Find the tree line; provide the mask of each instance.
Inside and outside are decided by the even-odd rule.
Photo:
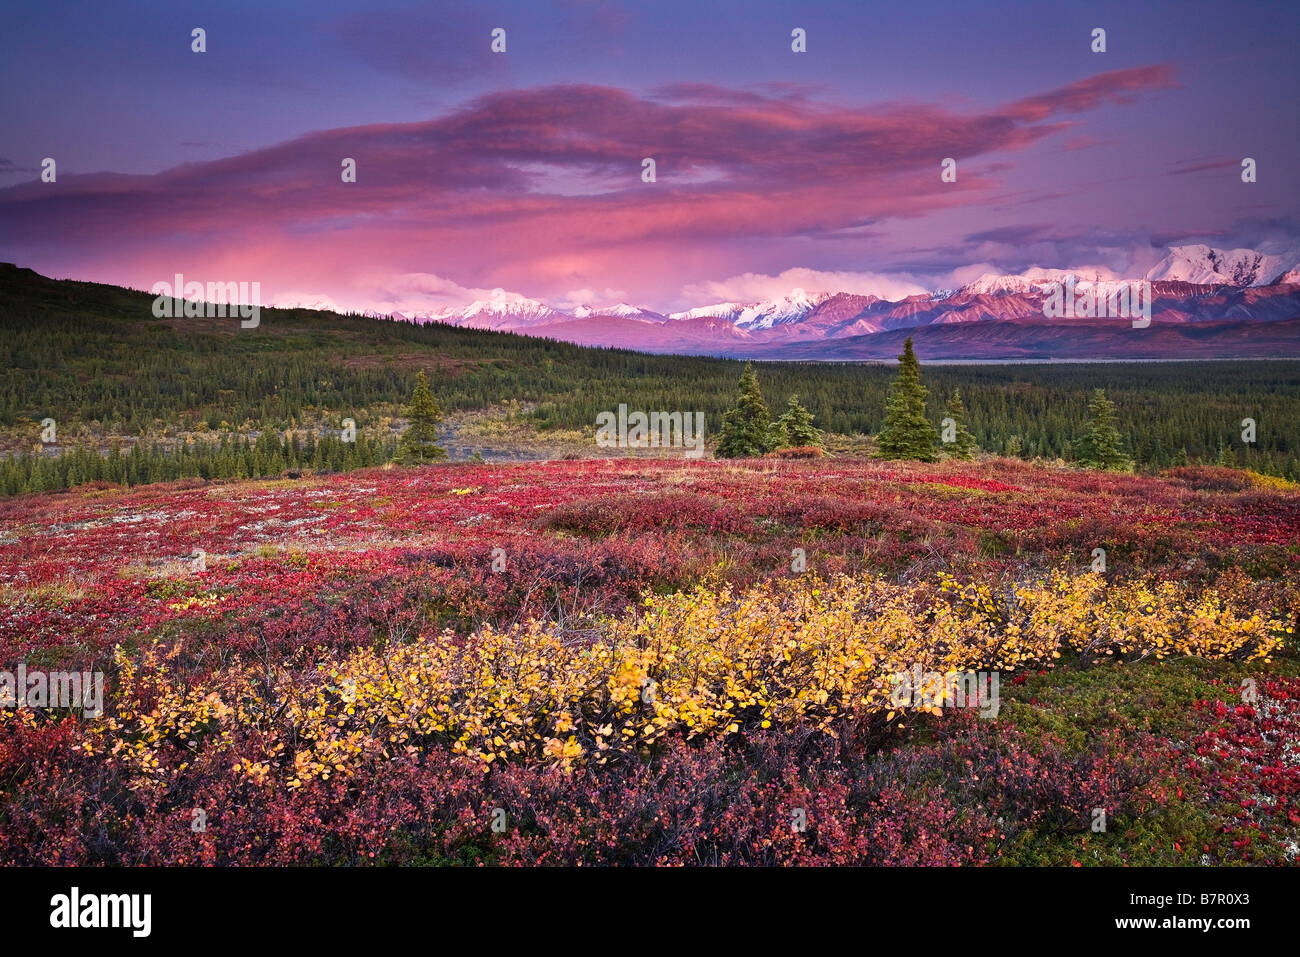
[[[214,442],[195,441],[168,447],[158,442],[136,443],[125,449],[119,441],[106,453],[81,445],[51,456],[26,452],[0,461],[0,494],[8,495],[71,488],[85,483],[104,482],[128,486],[183,479],[271,478],[295,471],[334,472],[379,465],[394,459],[399,444],[395,438],[378,440],[359,433],[355,441],[344,441],[336,436],[282,436],[267,430],[256,437],[228,436]]]
[[[882,428],[875,438],[876,454],[882,458],[936,461],[941,451],[952,459],[973,459],[978,448],[975,436],[967,429],[967,412],[959,389],[955,389],[946,402],[940,430],[935,428],[926,410],[929,391],[923,384],[911,337],[906,338],[897,373],[888,391]],[[813,424],[813,416],[799,403],[797,395],[789,398],[785,414],[773,421],[764,401],[753,364],[745,364],[734,405],[725,412],[716,455],[729,458],[755,457],[801,446],[811,451],[822,447],[821,432]],[[1113,404],[1099,387],[1089,400],[1087,428],[1073,444],[1073,459],[1082,467],[1107,470],[1131,470],[1135,463],[1124,451]]]

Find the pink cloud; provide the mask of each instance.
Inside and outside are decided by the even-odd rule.
[[[186,164],[152,176],[61,175],[57,184],[27,183],[0,190],[0,251],[21,250],[29,263],[48,271],[146,286],[179,270],[211,278],[256,279],[296,292],[310,288],[354,307],[375,275],[431,274],[465,290],[504,287],[559,300],[572,290],[617,288],[642,301],[664,298],[688,282],[765,267],[744,259],[765,243],[769,259],[779,258],[782,245],[809,237],[844,235],[874,221],[908,218],[987,200],[1008,164],[988,161],[972,171],[965,160],[1025,149],[1070,124],[1057,117],[1128,100],[1172,84],[1170,69],[1158,66],[1105,73],[983,113],[968,114],[928,104],[850,106],[814,101],[799,87],[751,92],[682,84],[647,97],[608,87],[571,85],[492,93],[434,120],[327,130],[213,162]],[[964,170],[957,184],[940,183],[939,162],[954,157]],[[338,174],[344,156],[357,159],[358,182],[344,185]],[[656,159],[657,183],[641,182],[642,158]]]

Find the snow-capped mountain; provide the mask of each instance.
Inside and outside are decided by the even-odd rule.
[[[595,316],[606,316],[624,318],[639,319],[645,321],[662,321],[665,317],[661,314],[647,308],[621,302],[612,306],[596,307],[581,305],[574,309],[571,314],[574,318],[584,319]]]
[[[728,320],[740,328],[751,331],[769,329],[782,325],[800,321],[810,314],[817,306],[831,298],[835,294],[830,292],[808,292],[802,289],[795,289],[785,296],[775,299],[745,304],[730,302],[718,303],[670,314],[668,318],[674,320],[709,318],[719,318]]]
[[[345,312],[334,300],[327,296],[300,296],[291,294],[285,297],[277,297],[269,306],[273,308],[286,309],[295,309],[336,312],[340,313]]]
[[[1239,287],[1271,285],[1284,274],[1293,273],[1300,264],[1300,256],[1295,253],[1269,254],[1249,249],[1224,250],[1201,244],[1170,247],[1167,255],[1145,275],[1146,279],[1180,281],[1203,285],[1222,283]]]
[[[742,304],[731,302],[724,302],[707,306],[703,306],[680,312],[670,313],[668,318],[672,320],[679,320],[709,318],[720,318],[735,323],[746,307]]]
[[[1056,269],[1033,267],[1021,273],[1008,275],[985,274],[957,291],[973,295],[983,295],[1007,293],[1025,294],[1039,292],[1048,284],[1063,283],[1072,278],[1076,282],[1114,281],[1120,278],[1110,270],[1103,267],[1082,267],[1074,269]]]
[[[423,312],[404,317],[418,322],[431,321],[461,326],[497,330],[513,330],[533,327],[568,318],[567,314],[552,308],[541,301],[498,289],[488,299],[477,300],[462,308],[447,307],[427,313]]]
[[[745,307],[736,321],[739,327],[750,330],[770,329],[777,326],[799,321],[811,313],[816,307],[830,298],[835,294],[828,292],[809,293],[802,289],[796,289],[787,295],[778,299],[764,301]]]
[[[486,300],[476,300],[459,313],[463,324],[477,324],[482,321],[494,323],[508,319],[512,325],[530,325],[552,321],[564,314],[540,301],[516,294],[501,292]]]
[[[1108,327],[1107,336],[1132,327],[1130,317],[1092,318],[1090,311],[1071,319],[1048,319],[1043,304],[1055,283],[1086,291],[1093,283],[1150,280],[1152,324],[1187,326],[1217,324],[1300,324],[1300,253],[1186,245],[1170,247],[1162,260],[1143,275],[1123,275],[1096,264],[1065,269],[1033,267],[1017,273],[987,273],[961,287],[914,294],[895,301],[845,292],[793,289],[784,296],[753,302],[722,301],[664,315],[647,307],[624,303],[559,309],[540,300],[501,290],[466,306],[444,308],[408,318],[537,335],[583,344],[652,351],[793,358],[865,355],[863,343],[930,328],[953,351],[963,342],[992,344],[1003,350],[1020,335],[1025,341],[1012,354],[1031,354],[1036,342],[1068,355],[1066,327],[1074,323],[1086,343],[1083,326]],[[1231,349],[1257,348],[1244,333],[1232,341]]]

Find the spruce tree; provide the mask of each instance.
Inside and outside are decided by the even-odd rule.
[[[740,380],[735,406],[724,413],[716,455],[725,458],[758,457],[771,449],[771,417],[762,397],[756,374],[751,363],[747,363]]]
[[[909,336],[905,342],[904,352],[899,357],[899,373],[889,389],[884,426],[877,438],[877,454],[883,458],[910,459],[931,462],[936,459],[935,447],[938,441],[938,434],[926,416],[925,404],[928,391],[921,383],[919,365],[913,351],[912,340]]]
[[[1132,462],[1120,449],[1121,439],[1115,423],[1115,405],[1105,397],[1104,389],[1097,388],[1089,402],[1089,425],[1087,433],[1076,442],[1076,462],[1086,468],[1126,471],[1132,467]]]
[[[410,423],[402,436],[398,457],[403,463],[414,464],[445,459],[448,453],[437,444],[438,425],[442,422],[442,413],[429,388],[427,377],[423,370],[417,373],[416,385],[406,414]]]
[[[946,441],[943,445],[944,449],[953,459],[972,460],[977,446],[974,437],[966,428],[966,410],[961,397],[960,389],[955,389],[945,407],[945,418],[953,420],[952,432],[953,436],[952,441]]]
[[[813,416],[799,403],[797,395],[792,395],[788,400],[786,409],[773,425],[771,448],[822,446],[822,433],[813,424]]]

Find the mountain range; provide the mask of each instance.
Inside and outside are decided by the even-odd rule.
[[[1284,254],[1190,245],[1170,247],[1165,257],[1142,276],[1122,276],[1100,266],[1066,270],[1033,268],[1017,274],[986,274],[954,290],[938,290],[894,300],[846,292],[794,290],[780,298],[751,302],[721,302],[666,314],[627,303],[561,309],[505,290],[465,306],[397,316],[404,319],[521,333],[592,346],[627,348],[647,352],[701,354],[746,358],[848,360],[894,358],[905,336],[912,335],[930,358],[1136,358],[1300,356],[1300,251]],[[1129,319],[1047,319],[1043,305],[1054,284],[1068,281],[1083,289],[1096,282],[1149,280],[1153,297],[1150,327],[1135,329]]]

